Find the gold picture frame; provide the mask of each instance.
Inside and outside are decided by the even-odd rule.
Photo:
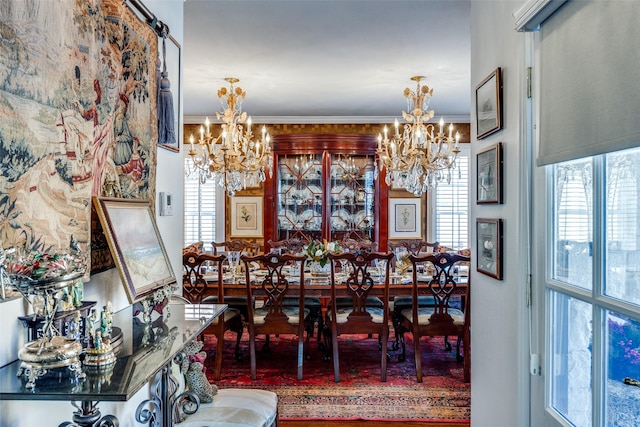
[[[229,211],[230,221],[230,237],[234,238],[239,237],[263,237],[263,200],[262,196],[235,196],[229,198],[230,207]]]
[[[120,274],[129,302],[133,304],[155,290],[177,282],[157,226],[150,202],[146,200],[142,200],[93,197],[93,202],[114,260]]]

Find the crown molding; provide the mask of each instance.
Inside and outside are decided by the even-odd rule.
[[[339,124],[343,123],[347,124],[370,123],[393,123],[397,117],[377,116],[285,116],[252,116],[252,122],[255,124]],[[470,116],[466,115],[451,115],[445,117],[447,123],[470,123]],[[184,116],[183,120],[184,124],[203,124],[206,118],[205,116]]]
[[[563,5],[568,0],[529,0],[517,11],[513,15],[515,19],[515,29],[520,32],[526,32],[537,31],[541,23],[544,21]]]

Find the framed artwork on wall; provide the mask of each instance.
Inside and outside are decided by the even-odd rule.
[[[502,179],[503,174],[502,169],[503,158],[502,153],[502,143],[497,143],[478,153],[476,158],[477,162],[476,166],[477,180],[477,191],[476,200],[477,204],[500,204],[503,202]]]
[[[175,283],[176,281],[151,208],[151,202],[144,200],[93,197],[93,202],[109,245],[110,250],[119,272],[130,303],[137,302],[156,289]]]
[[[476,221],[476,235],[477,271],[500,280],[502,279],[502,250],[503,228],[503,219],[494,219],[478,218]]]
[[[422,198],[389,198],[389,239],[422,238]]]
[[[229,211],[231,227],[230,232],[230,237],[261,237],[263,234],[263,198],[260,196],[236,196],[229,198],[230,206],[230,211]]]
[[[477,139],[482,139],[502,129],[502,77],[501,69],[499,66],[476,87],[476,115]]]

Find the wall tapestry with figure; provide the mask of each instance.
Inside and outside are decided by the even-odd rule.
[[[154,206],[157,130],[156,107],[156,60],[158,56],[158,39],[154,31],[137,17],[121,0],[3,0],[0,7],[0,117],[0,245],[41,252],[68,247],[73,235],[83,251],[91,251],[98,264],[111,261],[105,241],[108,260],[100,260],[100,238],[92,244],[91,215],[91,196],[107,195],[133,199],[149,199]]]

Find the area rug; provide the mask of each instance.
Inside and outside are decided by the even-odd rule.
[[[417,383],[415,377],[413,342],[407,339],[407,359],[403,362],[398,361],[399,351],[388,351],[389,359],[386,383],[380,381],[380,356],[377,339],[364,335],[340,337],[340,383],[335,383],[333,375],[333,363],[319,350],[318,343],[312,338],[308,354],[309,359],[304,362],[303,380],[296,380],[296,347],[293,336],[271,337],[268,353],[262,350],[264,339],[257,342],[257,380],[251,380],[248,347],[248,334],[244,334],[242,341],[243,357],[238,361],[234,360],[233,351],[234,333],[227,333],[221,380],[214,383],[220,388],[238,387],[267,389],[276,392],[279,398],[279,415],[281,420],[351,420],[425,422],[453,422],[468,423],[470,418],[470,385],[463,382],[462,364],[455,361],[455,352],[445,351],[442,337],[423,338],[423,383]],[[213,383],[215,336],[206,336],[205,347],[207,354],[207,374]]]

